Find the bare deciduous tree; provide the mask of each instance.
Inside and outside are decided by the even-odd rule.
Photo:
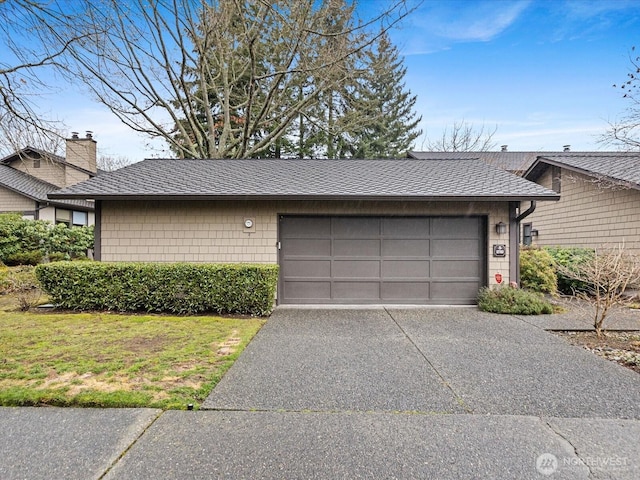
[[[635,54],[635,47],[631,47],[630,60],[631,67],[626,80],[621,84],[614,84],[613,88],[619,88],[622,94],[630,103],[628,108],[621,118],[615,121],[609,122],[609,127],[605,134],[600,137],[600,143],[611,146],[616,146],[625,150],[640,150],[640,98],[638,94],[640,87],[640,57]]]
[[[620,244],[616,247],[603,247],[595,250],[592,256],[570,267],[558,265],[559,271],[566,277],[577,280],[587,286],[584,291],[575,292],[576,297],[586,302],[593,307],[593,325],[598,336],[602,336],[605,321],[613,308],[629,304],[631,300],[627,293],[628,289],[637,287],[640,283],[640,258],[629,253],[625,250],[624,245]]]
[[[61,6],[56,2],[41,2],[33,0],[0,1],[0,49],[3,53],[0,57],[0,152],[4,154],[19,150],[27,145],[54,153],[59,148],[63,125],[54,118],[46,117],[36,106],[43,94],[54,92],[52,85],[45,79],[50,77],[56,69],[62,68],[71,46],[87,39],[90,32],[77,28],[69,29],[69,25],[73,25],[78,12],[68,5]],[[92,29],[92,34],[101,33],[101,26],[97,25]]]
[[[279,139],[307,107],[324,93],[329,92],[354,73],[342,69],[345,60],[373,43],[380,32],[384,32],[409,13],[404,0],[393,0],[384,11],[371,20],[359,21],[355,18],[342,22],[343,28],[336,29],[331,17],[336,9],[351,3],[346,0],[164,0],[123,2],[116,0],[76,0],[70,5],[53,2],[48,9],[41,9],[39,1],[19,0],[25,5],[22,13],[38,30],[37,44],[49,45],[52,55],[43,60],[71,82],[80,82],[103,104],[127,126],[152,138],[162,138],[179,157],[243,157],[255,155]],[[304,85],[304,95],[291,95]]]
[[[483,125],[478,128],[464,120],[454,122],[452,126],[445,129],[440,137],[434,140],[426,139],[423,145],[423,150],[430,151],[458,152],[488,151],[494,149],[497,144],[492,140],[497,130],[497,126],[491,129]]]
[[[111,172],[119,169],[131,164],[132,163],[129,158],[122,156],[117,157],[105,155],[101,155],[97,160],[97,165],[98,169],[108,172]]]

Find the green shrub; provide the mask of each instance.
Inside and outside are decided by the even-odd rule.
[[[53,225],[49,222],[38,220],[29,220],[22,217],[18,214],[0,214],[0,260],[10,265],[16,265],[25,264],[34,265],[41,262],[46,255],[63,255],[66,260],[86,256],[87,249],[93,248],[94,238],[93,226],[68,228],[65,224]]]
[[[563,267],[569,270],[575,270],[582,264],[592,259],[594,254],[592,249],[572,247],[571,248],[557,247],[543,247],[552,257],[555,265]],[[587,283],[567,276],[556,268],[557,285],[560,293],[567,295],[572,295],[576,292],[586,291],[589,286]]]
[[[23,219],[19,214],[0,214],[0,261],[4,261],[7,256],[20,251],[21,249],[21,230],[27,220]]]
[[[46,250],[55,254],[63,254],[69,259],[82,257],[86,257],[86,253],[88,249],[93,248],[94,242],[94,233],[93,226],[79,227],[74,227],[70,228],[63,224],[58,224],[50,228],[46,241]]]
[[[52,252],[54,253],[49,253],[48,258],[49,262],[53,262],[66,261],[71,260],[71,258],[68,254],[60,252]]]
[[[530,315],[549,314],[553,313],[553,307],[541,294],[507,286],[503,286],[491,289],[487,287],[480,290],[478,296],[478,306],[480,310],[494,313],[511,314]]]
[[[555,294],[557,291],[557,279],[553,259],[547,251],[535,248],[523,248],[520,253],[520,277],[521,287],[535,292]]]
[[[32,251],[19,251],[8,255],[5,259],[6,264],[10,266],[28,265],[33,266],[37,265],[42,262],[43,258],[42,252],[38,250],[34,250]]]
[[[206,312],[266,315],[272,312],[279,268],[275,265],[237,264],[188,264],[73,262],[57,262],[39,265],[36,269],[36,275],[52,302],[64,308],[80,310],[98,310],[164,312],[183,314],[192,314]]]

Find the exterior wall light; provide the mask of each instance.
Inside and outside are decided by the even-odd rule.
[[[536,229],[532,229],[531,232],[530,231],[532,237],[538,237],[539,235],[539,231]]]
[[[502,221],[497,224],[496,225],[496,233],[500,235],[508,233],[507,232],[507,225],[503,222]]]

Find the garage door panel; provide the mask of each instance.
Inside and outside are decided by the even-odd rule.
[[[430,236],[430,219],[426,218],[417,218],[412,221],[408,222],[406,218],[401,217],[399,218],[382,218],[382,235],[388,238],[404,238],[408,237],[423,238]]]
[[[289,260],[283,265],[282,270],[283,274],[287,277],[318,277],[329,278],[331,275],[331,260]]]
[[[303,302],[306,300],[323,300],[331,297],[331,282],[327,280],[323,282],[305,281],[285,281],[283,288],[285,298],[298,302]]]
[[[283,221],[287,223],[281,238],[286,238],[286,236],[301,237],[310,237],[312,238],[325,237],[329,238],[331,234],[331,218],[311,217],[286,217]]]
[[[354,281],[352,282],[334,281],[332,287],[333,298],[338,300],[351,299],[355,301],[362,300],[376,300],[380,299],[380,286],[379,282],[370,282]]]
[[[440,277],[438,278],[447,277],[462,277],[479,278],[481,273],[480,262],[477,260],[432,260],[432,273],[433,277]]]
[[[434,237],[445,237],[449,238],[453,237],[462,238],[468,238],[477,239],[479,234],[478,227],[479,226],[477,217],[437,217],[432,219],[431,230],[431,235]]]
[[[384,260],[382,264],[382,279],[403,278],[413,278],[422,279],[430,277],[430,261],[426,260]]]
[[[335,278],[365,278],[363,279],[374,278],[376,279],[380,277],[380,262],[377,260],[333,260],[332,277]]]
[[[429,290],[430,290],[430,286],[428,282],[382,282],[382,300],[387,301],[414,301],[417,303],[422,303],[428,301],[430,297]]]
[[[334,217],[332,224],[332,235],[336,238],[360,238],[364,239],[379,236],[380,232],[380,219],[373,217]]]
[[[431,300],[453,302],[454,300],[461,301],[466,301],[466,303],[473,303],[476,299],[480,284],[478,281],[431,281]]]
[[[430,241],[422,239],[406,239],[402,240],[396,239],[384,239],[382,242],[382,256],[407,257],[428,257],[430,254]]]
[[[486,220],[480,217],[304,217],[302,222],[297,217],[281,217],[279,234],[281,243],[279,297],[280,303],[402,303],[431,304],[466,304],[475,303],[477,291],[486,282],[486,250],[484,240],[486,233]]]
[[[309,239],[293,239],[283,240],[281,247],[288,257],[295,256],[322,256],[331,257],[331,239]]]
[[[431,253],[432,257],[460,258],[467,257],[477,257],[479,253],[479,248],[478,239],[435,239],[431,241]]]
[[[349,257],[372,256],[379,257],[381,252],[381,244],[380,240],[357,240],[335,239],[333,243],[333,256],[345,256]]]

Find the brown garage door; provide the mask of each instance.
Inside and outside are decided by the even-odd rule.
[[[395,303],[422,304],[474,304],[479,287],[484,286],[485,268],[484,242],[486,221],[484,217],[341,217],[279,216],[280,264],[279,303],[295,304],[334,303],[338,304]]]

